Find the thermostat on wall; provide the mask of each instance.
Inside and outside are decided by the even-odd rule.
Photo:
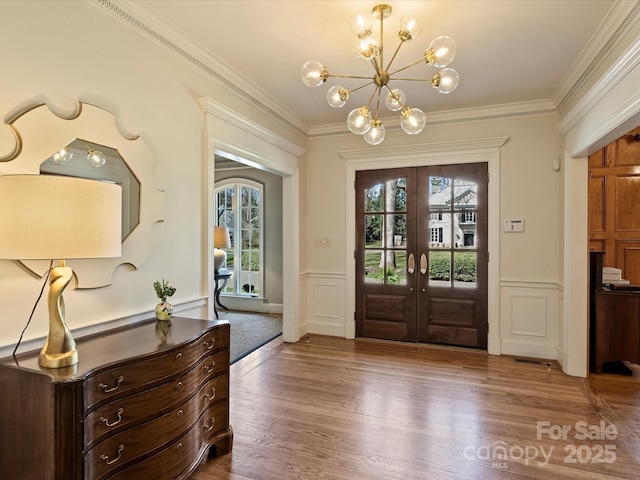
[[[505,220],[504,223],[504,231],[507,232],[523,232],[524,230],[524,220]]]

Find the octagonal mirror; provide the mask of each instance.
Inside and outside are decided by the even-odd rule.
[[[40,164],[40,173],[44,174],[77,177],[116,183],[122,187],[122,241],[128,236],[140,222],[140,182],[122,156],[116,149],[78,138],[67,145],[63,146]]]

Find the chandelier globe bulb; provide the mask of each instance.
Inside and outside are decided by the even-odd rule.
[[[459,74],[455,69],[451,68],[443,68],[432,77],[432,85],[439,93],[446,94],[450,93],[456,89],[459,83]]]
[[[398,35],[400,39],[404,42],[409,42],[421,33],[424,25],[412,15],[402,17],[400,23],[400,29]]]
[[[362,135],[368,132],[371,127],[371,112],[366,106],[362,106],[351,111],[348,116],[347,121],[347,125],[349,129],[352,133]]]
[[[378,40],[372,36],[361,39],[356,37],[353,46],[353,50],[358,58],[368,61],[374,58],[379,56],[381,51],[380,44]]]
[[[398,111],[402,109],[405,105],[406,101],[406,95],[402,90],[398,89],[394,89],[388,91],[385,102],[386,107],[391,111]]]
[[[349,25],[350,29],[358,38],[363,39],[371,35],[372,34],[373,16],[368,12],[355,12],[351,17],[349,21]]]
[[[304,84],[311,87],[316,87],[322,85],[326,80],[326,70],[323,65],[319,61],[311,60],[304,64],[301,70],[301,78]]]
[[[377,145],[381,143],[385,138],[386,130],[384,126],[379,119],[373,119],[370,123],[371,127],[363,136],[364,140],[371,145]]]
[[[417,108],[413,107],[406,107],[401,113],[401,127],[404,132],[410,135],[418,134],[423,130],[426,124],[426,117],[423,111]]]
[[[432,40],[427,49],[432,52],[433,56],[432,64],[437,67],[445,67],[451,63],[455,57],[456,53],[456,45],[454,40],[447,36],[439,36]]]
[[[328,90],[327,95],[327,100],[330,106],[334,108],[340,108],[345,105],[345,104],[349,98],[349,91],[344,87],[339,85],[335,85]]]

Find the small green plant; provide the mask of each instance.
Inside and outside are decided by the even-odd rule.
[[[387,265],[384,269],[380,269],[374,272],[372,276],[374,278],[380,283],[385,282],[385,275],[386,277],[386,284],[400,284],[400,278],[399,274],[393,266]]]
[[[157,296],[162,302],[166,302],[167,298],[172,296],[175,292],[177,288],[170,286],[168,282],[163,278],[161,283],[158,281],[154,282],[153,286],[155,290]]]

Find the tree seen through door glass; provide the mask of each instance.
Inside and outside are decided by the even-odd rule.
[[[365,245],[365,283],[406,284],[406,178],[398,178],[384,183],[380,183],[364,190],[365,200],[364,231]]]

